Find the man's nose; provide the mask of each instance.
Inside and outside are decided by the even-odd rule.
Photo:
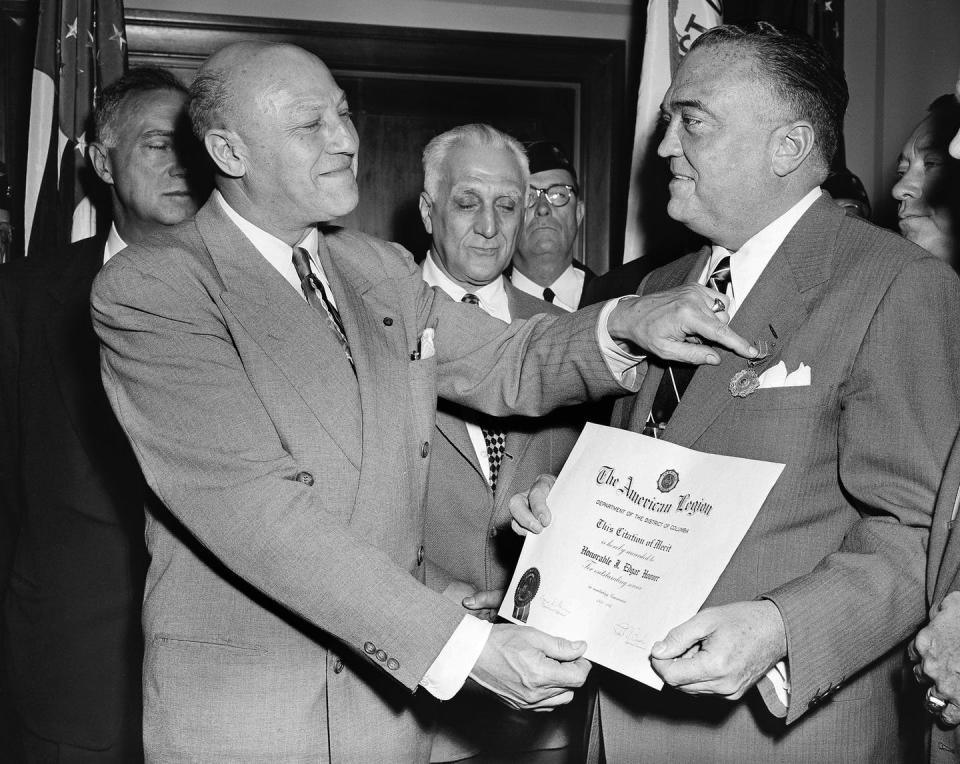
[[[546,192],[540,192],[537,198],[534,210],[536,216],[546,216],[552,214],[551,206],[547,198]]]
[[[474,231],[485,238],[493,238],[497,233],[499,229],[498,223],[495,212],[491,207],[485,206],[476,216],[474,224]]]
[[[328,150],[332,153],[340,153],[355,154],[358,149],[358,135],[349,118],[350,117],[339,116],[328,140]]]
[[[922,185],[917,177],[918,173],[913,170],[908,170],[899,179],[892,189],[892,196],[898,201],[903,201],[907,199],[919,199],[922,195]]]
[[[658,145],[657,153],[660,158],[668,158],[682,155],[682,150],[679,139],[677,135],[677,120],[673,120],[666,125],[663,137]]]

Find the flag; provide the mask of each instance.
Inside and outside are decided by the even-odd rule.
[[[89,183],[86,149],[91,136],[90,118],[100,91],[122,75],[126,68],[126,45],[122,0],[41,0],[32,84],[28,139],[24,218],[25,250],[27,255],[56,252],[68,243],[93,235],[96,231],[96,212],[83,186]]]
[[[645,255],[647,237],[641,217],[647,195],[643,190],[650,175],[645,170],[649,163],[662,161],[655,156],[656,146],[652,145],[659,117],[660,105],[680,61],[696,38],[705,31],[723,22],[723,0],[648,0],[646,31],[637,106],[637,114],[634,138],[623,262],[629,261]],[[656,199],[662,201],[662,188]],[[665,178],[657,179],[665,187]]]

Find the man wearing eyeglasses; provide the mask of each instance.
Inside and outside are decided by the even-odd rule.
[[[580,306],[584,285],[596,276],[591,270],[573,259],[575,241],[586,209],[581,198],[575,169],[557,144],[538,140],[527,147],[531,174],[528,189],[526,218],[512,266],[511,281],[518,289],[571,312]]]

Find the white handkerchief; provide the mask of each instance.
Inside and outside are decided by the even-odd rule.
[[[758,389],[801,386],[809,386],[811,382],[811,369],[802,362],[795,371],[788,373],[785,363],[781,361],[761,374],[758,379]]]
[[[419,340],[420,359],[423,360],[433,357],[435,355],[434,336],[434,328],[426,328],[423,332]]]

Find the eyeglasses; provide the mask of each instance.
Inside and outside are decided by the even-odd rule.
[[[576,194],[576,188],[568,184],[555,184],[545,188],[530,186],[526,201],[526,207],[531,208],[538,204],[541,195],[544,195],[550,205],[554,207],[564,207],[570,200],[572,195]]]

